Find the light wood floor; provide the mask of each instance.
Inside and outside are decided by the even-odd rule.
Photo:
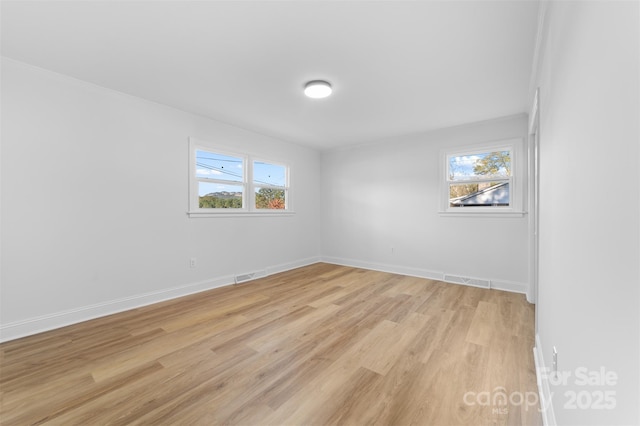
[[[532,353],[534,311],[522,295],[455,285],[403,276],[325,264],[317,264],[237,286],[226,287],[114,315],[0,345],[1,424],[6,425],[46,424],[77,425],[128,424],[358,425],[363,424],[398,425],[496,425],[542,424],[537,407],[520,404],[521,397],[537,395]],[[501,406],[497,393],[504,393],[512,403]]]

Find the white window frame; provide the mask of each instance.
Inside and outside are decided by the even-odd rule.
[[[250,154],[234,152],[223,147],[216,146],[194,138],[189,138],[189,204],[187,213],[189,217],[195,218],[200,217],[262,216],[283,216],[295,214],[292,209],[290,181],[291,167],[282,161],[275,161],[256,156]],[[242,182],[237,182],[212,178],[197,178],[196,151],[204,151],[239,158],[243,160],[243,177]],[[199,201],[198,186],[199,182],[207,182],[243,186],[243,193],[242,208],[200,208]],[[271,185],[255,185],[253,171],[255,162],[261,162],[284,167],[285,171],[285,187]],[[255,187],[278,189],[283,189],[285,193],[285,209],[256,209],[255,204]]]
[[[525,213],[523,209],[524,183],[526,170],[523,152],[523,140],[519,138],[478,144],[468,146],[445,149],[441,150],[440,159],[440,174],[441,198],[439,214],[443,216],[449,216],[468,217],[472,216],[487,217],[522,217]],[[452,157],[507,150],[511,152],[511,176],[507,178],[477,178],[466,180],[449,180],[449,159]],[[458,184],[470,183],[493,182],[497,180],[504,180],[509,182],[509,190],[510,206],[482,206],[450,207],[449,188],[451,183]]]

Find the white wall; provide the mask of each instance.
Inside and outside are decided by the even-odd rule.
[[[479,143],[526,137],[527,117],[523,115],[424,133],[382,140],[377,143],[323,153],[322,160],[323,192],[322,230],[323,256],[327,261],[428,277],[442,278],[442,273],[453,274],[493,280],[495,285],[522,292],[526,292],[528,280],[527,245],[527,217],[512,218],[444,217],[439,215],[440,205],[440,149],[471,145]]]
[[[559,371],[571,374],[565,386],[551,386],[553,409],[558,425],[640,425],[639,363],[640,211],[639,193],[640,96],[640,14],[638,2],[551,2],[547,14],[546,26],[548,30],[541,54],[542,64],[538,71],[540,91],[541,176],[540,195],[540,264],[538,318],[538,353],[544,366],[551,367],[553,345],[558,349]],[[591,372],[603,369],[618,374],[617,384],[609,386],[580,385],[576,383],[577,368],[585,368]],[[600,391],[615,391],[615,409],[590,409],[590,403],[601,396]],[[569,408],[571,392],[582,397],[574,409]]]
[[[1,307],[2,340],[94,316],[230,282],[234,274],[265,268],[275,271],[319,260],[320,158],[318,152],[233,127],[2,58],[2,222]],[[188,138],[192,136],[291,164],[296,215],[290,217],[210,218],[187,219],[188,189]],[[198,258],[198,268],[189,269],[190,257]]]

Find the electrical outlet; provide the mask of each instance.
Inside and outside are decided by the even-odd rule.
[[[190,260],[190,268],[196,268],[197,266],[197,258],[193,257]]]

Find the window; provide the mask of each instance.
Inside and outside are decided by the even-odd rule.
[[[229,214],[261,214],[290,213],[289,186],[289,167],[284,164],[254,158],[250,155],[233,153],[198,144],[192,139],[190,143],[190,197],[189,216],[199,216]]]
[[[196,149],[195,153],[198,202],[198,208],[205,209],[221,208],[236,209],[242,209],[246,204],[245,200],[246,188],[244,173],[244,158],[216,153],[201,149]]]
[[[521,215],[521,190],[517,178],[520,143],[516,141],[512,141],[502,144],[491,144],[442,152],[442,158],[444,171],[442,197],[443,208],[441,213],[469,214],[478,213],[482,214],[491,213],[516,213]]]
[[[287,170],[286,166],[259,161],[253,161],[253,183],[255,195],[255,209],[286,210],[287,204],[287,195],[288,189],[286,184],[287,180]]]

